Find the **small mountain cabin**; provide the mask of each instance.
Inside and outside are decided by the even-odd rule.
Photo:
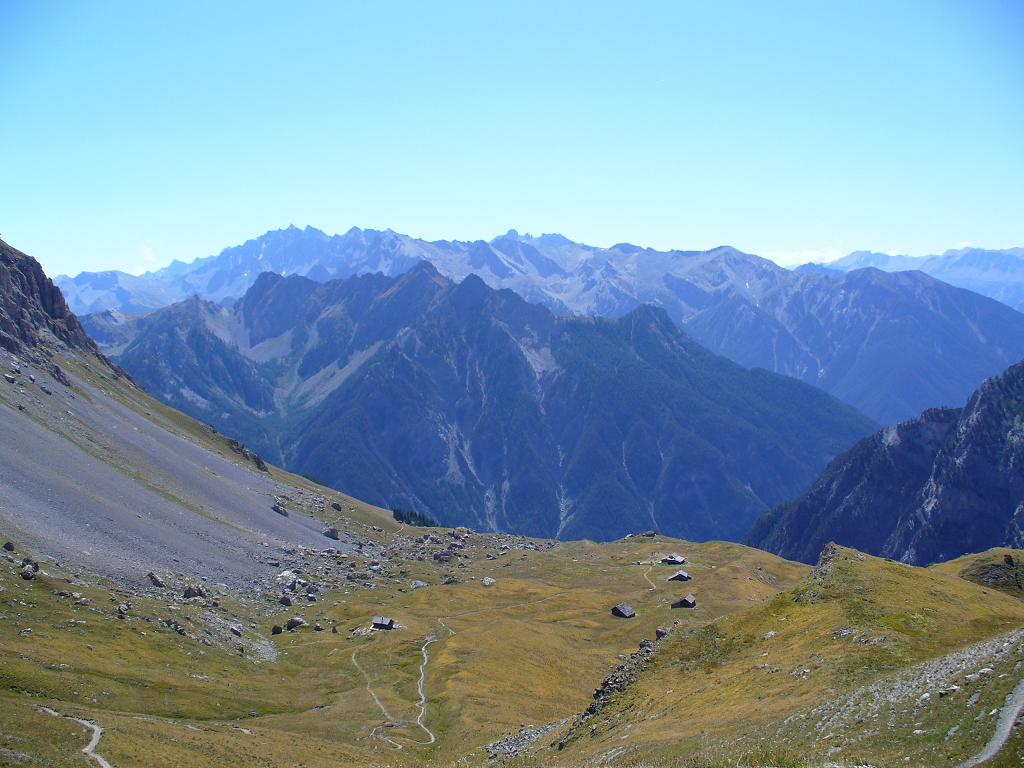
[[[612,608],[611,611],[612,615],[622,618],[632,618],[636,616],[636,613],[632,606],[627,603],[620,603]]]

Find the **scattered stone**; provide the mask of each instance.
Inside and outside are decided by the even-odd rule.
[[[627,603],[620,603],[612,608],[611,611],[612,615],[621,618],[635,618],[636,613],[633,607]]]
[[[185,588],[182,596],[186,599],[191,599],[199,597],[205,598],[207,595],[205,588],[199,585],[190,585]]]
[[[11,384],[14,384],[16,380],[15,376],[12,375],[5,372],[4,377],[7,382]]]
[[[279,503],[275,502],[272,506],[272,510],[278,514],[283,516],[288,517],[289,515],[288,511]]]
[[[31,580],[35,578],[36,572],[30,565],[26,565],[21,569],[20,574],[22,579],[27,580]]]
[[[153,572],[148,572],[147,577],[150,581],[155,587],[161,588],[165,587],[165,583],[162,578]]]
[[[564,724],[567,720],[562,720],[544,726],[532,727],[524,725],[515,733],[485,746],[484,749],[491,760],[500,757],[514,758],[526,752],[532,744]]]
[[[286,595],[282,595],[279,599],[278,602],[285,607],[289,607],[293,605],[293,602],[290,596]]]
[[[237,637],[242,637],[243,629],[239,626],[231,626],[229,629],[230,632]]]
[[[413,580],[410,584],[410,588],[414,590],[426,587],[428,586],[427,582],[420,580]]]
[[[288,619],[285,626],[287,630],[291,631],[302,627],[307,626],[307,622],[300,616],[296,615]]]
[[[185,627],[175,620],[168,618],[164,618],[161,623],[170,628],[178,634],[182,636],[186,636],[186,631]]]
[[[338,529],[335,527],[330,527],[323,531],[323,536],[336,541],[340,539],[340,535]]]
[[[656,628],[656,639],[660,640],[666,637],[670,634],[671,630],[667,628],[661,627]]]
[[[495,579],[489,577],[485,577],[481,580],[481,584],[485,587],[490,587],[496,583]]]
[[[3,549],[8,552],[15,552],[15,547],[13,543],[7,540],[3,545]]]
[[[323,631],[324,627],[318,622],[314,624],[314,631],[319,632]]]
[[[342,512],[342,506],[339,502],[335,501],[332,501],[330,505],[332,509],[338,512]]]
[[[283,632],[283,628],[279,625],[274,625],[271,631],[273,636],[274,635],[278,635],[282,633]]]

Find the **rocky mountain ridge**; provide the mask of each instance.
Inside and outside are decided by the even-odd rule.
[[[574,242],[559,235],[530,236],[511,231],[490,241],[424,241],[394,232],[357,229],[332,237],[314,228],[290,228],[271,232],[188,265],[182,263],[139,277],[87,273],[58,280],[77,313],[154,309],[195,294],[219,304],[240,298],[263,271],[305,276],[320,282],[378,272],[394,278],[426,259],[448,278],[459,282],[474,273],[492,288],[506,288],[561,315],[622,316],[644,303],[662,307],[677,324],[708,348],[746,366],[763,368],[815,384],[884,424],[911,417],[928,407],[958,405],[983,380],[1024,356],[1024,316],[998,302],[943,283],[922,273],[889,274],[872,268],[846,274],[833,270],[789,271],[755,255],[724,246],[704,251],[659,251],[622,242],[606,249]]]
[[[773,510],[755,524],[747,538],[748,543],[796,560],[812,561],[828,540],[911,563],[926,564],[997,546],[1021,547],[1024,542],[1024,361],[984,383],[960,409],[928,410],[918,418],[885,429],[863,440],[833,462],[804,495]]]
[[[833,270],[848,271],[871,266],[888,272],[914,270],[921,271],[947,283],[991,297],[1020,311],[1024,311],[1024,248],[990,249],[964,247],[948,250],[940,255],[914,257],[865,251],[858,251],[835,261],[818,266]]]
[[[237,305],[226,307],[195,298],[123,323],[108,315],[87,318],[94,333],[116,345],[118,361],[160,399],[246,442],[266,458],[377,504],[425,512],[445,523],[553,537],[611,539],[637,529],[657,528],[701,539],[739,537],[757,514],[802,488],[829,459],[872,428],[869,421],[819,390],[765,371],[747,370],[702,348],[675,325],[663,310],[642,306],[617,319],[559,317],[507,290],[493,290],[475,275],[453,284],[425,261],[396,278],[373,274],[323,283],[264,272]]]

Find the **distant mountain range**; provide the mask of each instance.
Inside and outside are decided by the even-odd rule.
[[[916,419],[883,430],[863,440],[833,462],[806,493],[794,501],[778,507],[755,524],[746,541],[790,559],[813,562],[829,540],[914,564],[926,564],[997,546],[1024,547],[1024,361],[983,384],[960,409],[931,409]]]
[[[617,319],[561,318],[507,290],[493,290],[475,275],[453,283],[422,261],[396,278],[377,274],[321,283],[297,276],[263,273],[232,308],[195,298],[137,318],[107,312],[85,318],[89,330],[142,385],[164,401],[242,440],[271,460],[374,503],[426,512],[445,523],[553,537],[609,539],[648,527],[697,539],[741,537],[755,518],[775,504],[800,492],[830,459],[873,428],[867,418],[818,389],[766,371],[746,369],[695,344],[662,310],[643,305]]]
[[[526,236],[512,231],[489,242],[423,241],[393,232],[354,229],[333,237],[311,228],[273,231],[211,257],[135,277],[121,273],[87,273],[57,280],[73,308],[80,314],[111,309],[128,313],[152,310],[193,295],[224,304],[242,296],[264,270],[322,281],[378,272],[391,277],[402,274],[422,260],[432,262],[441,274],[457,282],[474,273],[493,288],[510,288],[529,301],[541,303],[559,315],[623,316],[645,303],[658,306],[702,345],[743,365],[781,373],[821,387],[883,424],[913,417],[925,408],[960,404],[979,383],[1024,356],[1024,316],[996,301],[950,286],[921,273],[888,274],[877,269],[788,271],[765,259],[727,247],[703,251],[654,251],[625,243],[604,249],[575,243],[559,235]]]
[[[858,251],[830,263],[822,265],[809,265],[842,271],[873,267],[889,272],[915,270],[921,271],[947,283],[996,299],[1020,311],[1024,311],[1024,247],[998,250],[967,247],[948,251],[941,255],[914,257],[865,251]]]

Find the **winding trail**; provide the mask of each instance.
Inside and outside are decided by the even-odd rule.
[[[1024,679],[1021,679],[1015,688],[1007,698],[999,716],[994,733],[983,749],[972,757],[960,763],[956,768],[974,768],[996,756],[1005,744],[1011,734],[1012,729],[1016,720],[1024,710]]]
[[[422,722],[426,712],[426,697],[424,689],[426,667],[429,661],[429,657],[428,648],[431,643],[435,642],[439,639],[433,635],[428,635],[421,649],[423,660],[420,666],[417,688],[419,699],[416,704],[419,710],[416,720],[417,725],[427,734],[429,740],[421,744],[428,745],[435,743],[436,737],[434,733]]]
[[[114,768],[111,764],[100,755],[94,752],[103,734],[103,728],[97,724],[91,721],[74,717],[69,715],[64,715],[52,709],[45,707],[39,707],[40,711],[55,717],[61,717],[71,720],[80,724],[92,731],[92,736],[89,743],[80,750],[89,758],[96,761],[100,768]]]
[[[657,589],[657,585],[649,578],[649,575],[654,566],[653,562],[644,573],[643,576],[649,585],[650,583],[650,589],[647,591],[654,591]]]
[[[427,635],[421,649],[423,660],[420,665],[417,685],[418,699],[415,705],[419,711],[414,723],[427,735],[427,741],[419,741],[402,736],[396,737],[419,746],[429,746],[437,741],[436,735],[423,723],[427,710],[427,704],[425,690],[425,681],[426,669],[429,662],[429,645],[453,637],[458,633],[445,623],[445,619],[450,619],[482,613],[503,611],[526,606],[540,604],[552,599],[563,596],[568,593],[560,592],[541,599],[497,607],[492,607],[467,611],[437,619],[438,624],[449,633],[447,638],[440,638],[432,634]],[[366,671],[358,662],[357,656],[359,649],[355,649],[351,657],[352,663],[363,676],[366,683],[366,689],[388,722],[395,723],[405,723],[394,718],[372,688],[370,677]],[[398,749],[403,749],[404,745],[392,738],[379,732],[382,726],[376,726],[371,731],[371,736],[385,741]],[[113,768],[108,765],[103,768]]]
[[[383,714],[387,722],[396,722],[372,688],[370,678],[368,674],[358,661],[357,656],[359,649],[355,649],[351,656],[352,663],[363,676],[366,682],[365,688],[370,695],[377,706]],[[382,726],[375,726],[371,731],[371,736],[378,738],[389,743],[398,749],[402,749],[403,745],[385,735],[378,733]]]

